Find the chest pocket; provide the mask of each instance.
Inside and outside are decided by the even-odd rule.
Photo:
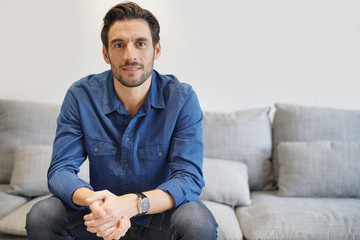
[[[106,140],[92,139],[94,138],[85,137],[85,144],[86,150],[89,156],[97,157],[98,156],[111,156],[115,155],[117,151],[117,147],[111,142]]]
[[[169,143],[160,143],[162,144],[143,145],[139,145],[138,149],[138,153],[139,159],[143,160],[156,161],[163,161],[167,156],[169,148]]]

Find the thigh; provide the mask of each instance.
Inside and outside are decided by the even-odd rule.
[[[95,234],[92,234],[86,231],[83,219],[84,215],[89,213],[89,209],[75,210],[70,207],[54,195],[35,204],[27,216],[27,221],[26,228],[30,239],[57,239],[61,240],[76,239],[84,239],[88,240],[93,239],[98,239]]]
[[[154,239],[158,240],[163,239],[180,240],[201,240],[206,239],[208,240],[217,239],[217,224],[215,219],[212,214],[202,202],[198,201],[193,201],[180,205],[180,206],[165,213],[155,214],[149,227],[147,228],[134,224],[129,230],[126,236],[126,239],[145,239],[149,240]]]

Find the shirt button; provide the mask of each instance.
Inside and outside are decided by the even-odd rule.
[[[129,166],[129,164],[127,162],[124,164],[125,168],[128,168]]]
[[[129,188],[129,184],[127,184],[126,183],[125,188]]]
[[[158,152],[158,156],[160,157],[164,154],[162,152]]]
[[[96,154],[99,150],[99,148],[97,146],[94,150],[95,153],[96,151]]]
[[[125,141],[128,142],[130,140],[129,137],[125,137]]]

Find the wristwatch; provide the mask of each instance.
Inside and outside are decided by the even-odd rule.
[[[142,193],[135,193],[139,198],[138,203],[138,207],[139,213],[136,215],[139,216],[144,215],[149,211],[150,207],[150,201],[147,196]]]

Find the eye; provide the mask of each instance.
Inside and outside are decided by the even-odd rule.
[[[121,43],[117,43],[113,46],[116,48],[122,48],[123,46],[123,44]]]
[[[138,47],[142,47],[146,46],[146,43],[141,41],[137,43]]]

